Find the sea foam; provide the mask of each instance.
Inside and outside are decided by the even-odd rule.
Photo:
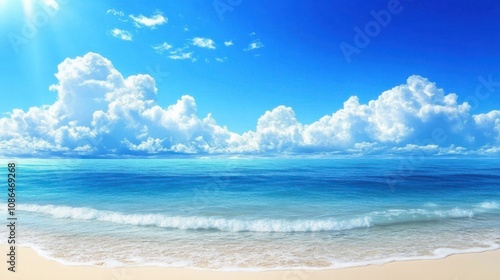
[[[485,202],[484,202],[480,204],[479,203],[479,207],[486,209],[500,209],[500,204],[496,203],[498,202],[487,201]]]
[[[364,228],[372,226],[370,217],[359,217],[350,219],[340,220],[331,218],[318,220],[310,219],[232,219],[216,217],[192,216],[170,216],[162,214],[128,214],[111,211],[105,211],[82,207],[75,207],[48,205],[25,204],[18,206],[18,210],[22,211],[39,213],[50,215],[56,218],[67,218],[81,220],[94,220],[119,224],[123,224],[139,226],[155,226],[165,228],[184,229],[182,230],[212,229],[224,231],[239,232],[243,231],[264,232],[297,232],[320,231],[330,231],[345,230],[357,228]]]

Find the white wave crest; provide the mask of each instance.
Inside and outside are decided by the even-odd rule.
[[[362,217],[344,220],[329,219],[317,220],[312,220],[299,219],[295,220],[277,219],[230,219],[214,217],[192,216],[169,216],[161,214],[127,214],[110,211],[102,211],[90,208],[47,205],[41,205],[27,204],[18,206],[19,211],[33,212],[47,214],[57,218],[67,218],[83,220],[94,220],[119,224],[135,225],[140,226],[153,226],[188,230],[189,229],[214,229],[224,231],[238,232],[242,231],[265,232],[299,232],[330,231],[345,230],[357,228],[365,228],[371,226],[371,217]]]
[[[93,220],[118,224],[141,226],[153,226],[186,230],[211,229],[234,232],[248,231],[255,232],[308,232],[345,230],[391,224],[393,223],[426,221],[449,218],[472,218],[476,214],[472,210],[457,208],[440,210],[418,209],[391,209],[383,211],[375,211],[356,217],[341,219],[334,218],[314,219],[265,219],[210,217],[206,216],[173,216],[162,214],[129,214],[111,211],[99,210],[91,208],[48,205],[24,204],[18,205],[18,210],[50,215],[56,218],[65,218],[79,220]],[[498,205],[482,203],[484,208],[498,206]]]
[[[500,205],[496,202],[488,201],[484,202],[483,202],[479,204],[480,209],[481,208],[488,209],[500,209]]]
[[[423,219],[428,220],[428,219],[445,218],[471,218],[475,215],[474,211],[457,208],[452,208],[454,209],[442,210],[413,209],[393,209],[382,211],[377,211],[371,212],[369,216],[375,219],[375,225],[377,221],[382,223],[387,222],[415,220]]]

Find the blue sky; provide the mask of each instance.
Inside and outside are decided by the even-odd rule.
[[[60,82],[54,75],[64,60],[83,56],[89,52],[98,54],[112,63],[113,67],[125,77],[140,74],[150,74],[157,82],[156,104],[164,108],[176,103],[185,94],[195,99],[198,117],[202,118],[210,113],[220,126],[240,135],[250,130],[255,131],[259,117],[281,105],[291,108],[297,121],[305,126],[340,110],[351,96],[357,96],[360,104],[375,100],[385,91],[408,82],[409,76],[418,75],[434,83],[446,93],[457,93],[457,104],[468,102],[485,80],[490,80],[487,99],[477,103],[467,112],[470,116],[500,109],[500,86],[495,81],[500,81],[500,3],[496,1],[415,1],[406,0],[360,1],[143,1],[135,3],[128,1],[98,1],[50,0],[28,1],[0,0],[0,32],[4,35],[0,47],[2,55],[0,92],[3,96],[0,111],[7,114],[16,108],[26,111],[33,106],[52,105],[60,96],[57,91],[49,91],[49,86]],[[363,30],[375,20],[373,14],[387,13],[391,8],[398,11],[390,14],[390,19],[370,36],[370,42],[347,58],[340,47],[342,43],[356,46],[356,27]],[[487,146],[497,142],[488,141]]]

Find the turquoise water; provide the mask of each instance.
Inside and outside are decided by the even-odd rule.
[[[406,159],[275,159],[219,159],[126,159],[102,160],[80,159],[53,160],[17,159],[18,233],[20,245],[33,247],[43,255],[66,263],[116,266],[154,265],[224,269],[336,268],[397,260],[438,258],[455,253],[490,250],[500,248],[500,159],[427,159],[409,164]]]

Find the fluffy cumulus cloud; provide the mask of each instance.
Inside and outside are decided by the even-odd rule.
[[[83,56],[65,60],[59,66],[56,75],[58,83],[49,88],[58,94],[54,104],[30,108],[27,112],[16,108],[7,116],[0,118],[0,149],[4,156],[83,156],[100,157],[160,155],[173,154],[241,154],[326,153],[399,154],[419,152],[429,154],[500,153],[500,111],[471,115],[468,103],[459,103],[455,94],[447,94],[433,83],[420,76],[412,76],[403,84],[384,92],[376,99],[362,105],[355,95],[344,102],[343,108],[310,124],[302,124],[298,121],[292,108],[281,105],[264,113],[257,121],[255,129],[242,134],[237,134],[218,124],[211,115],[200,117],[197,112],[197,104],[192,96],[186,95],[179,98],[176,103],[166,107],[159,106],[156,101],[157,90],[154,79],[150,76],[141,74],[124,77],[109,60],[96,53],[89,53]]]
[[[356,96],[349,98],[344,104],[343,108],[329,116],[325,116],[318,121],[306,127],[304,134],[305,145],[329,147],[350,147],[353,143],[370,142],[395,145],[411,143],[417,139],[423,139],[434,130],[439,129],[445,134],[453,137],[457,141],[463,144],[463,139],[459,139],[466,133],[467,123],[470,119],[469,112],[470,107],[467,103],[457,104],[457,94],[450,94],[446,95],[442,89],[437,88],[435,84],[420,76],[412,76],[407,79],[407,84],[401,85],[382,93],[378,98],[362,105]]]
[[[31,156],[56,155],[98,155],[180,153],[216,153],[228,146],[228,142],[235,134],[222,127],[209,115],[204,118],[198,118],[195,100],[190,96],[182,96],[177,103],[166,108],[159,107],[155,102],[157,91],[154,79],[148,75],[135,75],[124,78],[113,66],[110,61],[96,53],[89,53],[81,57],[67,59],[60,64],[56,76],[58,83],[49,88],[57,93],[57,99],[51,106],[33,107],[27,111],[15,110],[8,117],[0,118],[0,147],[6,154]]]
[[[500,111],[496,110],[490,112],[486,114],[482,114],[474,115],[473,118],[475,125],[477,125],[481,131],[482,135],[488,138],[494,138],[498,142],[500,142]]]

